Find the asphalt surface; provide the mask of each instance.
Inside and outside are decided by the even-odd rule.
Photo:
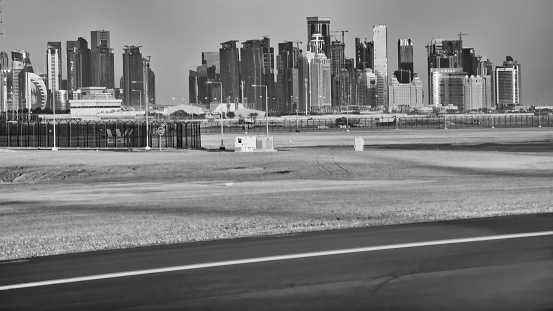
[[[0,262],[0,310],[159,310],[460,310],[553,310],[553,214],[539,214],[344,230],[160,246],[35,258],[22,261]],[[502,238],[508,234],[546,232],[543,236]],[[473,241],[449,240],[475,237],[499,237],[495,240]],[[70,278],[103,275],[104,279],[82,280]],[[358,250],[347,253],[312,253],[350,249]],[[58,284],[39,284],[32,282],[63,280]],[[295,254],[309,254],[302,257],[269,257]],[[407,243],[444,241],[437,245]],[[264,258],[264,261],[243,262],[253,258]],[[174,271],[150,270],[171,267]],[[136,275],[116,275],[121,272],[132,272]],[[22,288],[7,287],[19,284]],[[210,266],[200,264],[217,263]]]

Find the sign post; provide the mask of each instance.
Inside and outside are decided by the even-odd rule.
[[[165,132],[165,128],[163,126],[159,126],[161,127],[158,127],[157,132],[159,136],[159,149],[161,152],[161,140],[162,134],[163,136]]]

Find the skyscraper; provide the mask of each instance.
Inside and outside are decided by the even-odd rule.
[[[433,101],[438,98],[436,94],[439,93],[434,87],[434,81],[442,80],[442,76],[438,77],[434,80],[433,73],[446,73],[446,76],[450,74],[457,75],[465,75],[462,68],[462,40],[454,40],[432,39],[430,44],[427,45],[428,61],[428,81],[429,105],[434,106],[440,105]],[[462,97],[460,101],[456,100],[451,100],[447,102],[457,102],[457,105],[462,105]],[[442,71],[436,69],[454,69]],[[462,82],[460,88],[462,89]]]
[[[60,109],[59,105],[58,94],[61,88],[62,72],[61,42],[47,42],[47,87],[56,109]]]
[[[114,89],[114,55],[110,46],[110,35],[109,31],[101,30],[91,31],[91,82],[92,86],[106,87],[109,89]]]
[[[88,49],[88,42],[80,36],[77,41],[67,41],[67,88],[69,99],[74,99],[73,94],[75,92],[80,88],[90,86],[90,80],[91,76],[90,69],[90,49]]]
[[[0,70],[8,70],[9,68],[9,57],[7,53],[3,51],[1,51],[0,54]]]
[[[464,47],[462,50],[462,63],[463,71],[466,72],[469,77],[471,76],[475,76],[479,75],[479,62],[481,57],[476,55],[475,50],[474,48],[470,47]]]
[[[8,105],[9,83],[11,86],[9,75],[8,58],[8,54],[2,50],[0,53],[0,112],[4,112],[8,110]]]
[[[388,70],[387,57],[387,25],[375,25],[373,28],[374,54],[373,58],[374,72],[377,77],[378,82],[377,83],[377,105],[385,108],[385,110],[389,110],[388,103],[388,78],[387,74]]]
[[[295,47],[291,41],[288,41],[283,43],[279,43],[278,47],[279,53],[277,57],[277,84],[276,89],[277,107],[274,109],[281,112],[295,112],[299,104],[299,91],[298,87],[300,83],[298,73],[298,59],[300,51],[298,47]]]
[[[263,98],[264,92],[263,88],[253,87],[251,85],[263,85],[267,86],[267,93],[269,110],[274,110],[275,102],[274,71],[274,48],[270,47],[270,39],[264,36],[262,40],[250,40],[243,42],[240,51],[241,60],[240,65],[240,72],[242,81],[244,81],[244,95],[248,101],[248,105],[253,104],[254,109],[265,111],[265,98]]]
[[[331,31],[330,27],[331,17],[307,17],[307,42],[312,41],[313,34],[317,33],[321,35],[322,41],[322,50],[327,57],[327,59],[331,57],[330,53],[331,39]]]
[[[495,100],[496,108],[500,108],[504,109],[508,106],[512,106],[520,104],[521,100],[521,65],[510,56],[507,56],[505,61],[503,62],[503,66],[497,66],[494,71],[495,95]]]
[[[460,110],[464,105],[464,85],[463,85],[466,73],[462,71],[462,68],[431,68],[431,82],[432,84],[431,93],[429,94],[431,105],[437,106],[447,106],[452,105],[458,107]]]
[[[233,100],[236,98],[240,98],[240,64],[239,51],[236,45],[237,40],[233,40],[221,43],[221,48],[219,49],[220,65],[220,81],[222,85],[222,99],[220,98],[217,102],[223,103],[224,98],[230,98]],[[219,84],[211,84],[212,87],[215,86],[219,87]],[[217,93],[217,98],[220,96]]]
[[[25,100],[26,94],[26,77],[25,73],[27,72],[34,73],[30,59],[30,54],[23,50],[14,50],[11,52],[12,56],[12,72],[12,105],[9,110],[15,110],[24,109],[26,104]]]
[[[414,76],[413,53],[413,39],[398,39],[398,68],[400,72],[406,72],[410,73],[406,76],[404,74],[400,74],[400,76],[398,79],[400,83],[410,83]]]
[[[219,52],[202,52],[202,64],[206,65],[207,72],[209,79],[215,80],[219,80],[220,70],[220,59]]]
[[[356,62],[355,67],[359,70],[364,70],[367,68],[373,69],[373,65],[374,41],[367,41],[367,39],[361,42],[360,38],[355,38],[355,44],[356,56],[355,60]]]
[[[484,83],[481,76],[476,76],[472,75],[470,76],[465,76],[463,83],[464,91],[464,100],[462,109],[459,106],[459,110],[460,109],[465,111],[478,110],[483,108],[483,87]]]
[[[332,97],[331,88],[331,68],[330,61],[324,53],[324,37],[316,31],[309,42],[308,51],[304,55],[304,59],[307,70],[304,70],[304,80],[307,84],[307,92],[306,96],[307,104],[306,108],[310,111],[321,112],[328,112],[331,108],[331,101]]]
[[[125,46],[123,57],[123,86],[122,84],[123,92],[123,105],[127,107],[134,107],[139,109],[145,106],[146,99],[144,91],[144,84],[142,55],[139,46]]]

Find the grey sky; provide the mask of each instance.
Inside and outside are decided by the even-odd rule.
[[[191,1],[163,0],[4,0],[1,29],[6,29],[6,37],[0,37],[0,51],[24,49],[30,52],[35,71],[44,72],[46,41],[61,41],[64,49],[66,41],[84,37],[90,42],[90,30],[110,30],[112,47],[115,54],[115,79],[117,87],[122,73],[122,50],[124,45],[140,45],[143,55],[152,55],[151,65],[156,75],[156,95],[159,104],[179,103],[188,98],[188,71],[201,63],[201,51],[218,51],[219,43],[230,40],[246,41],[268,35],[276,50],[278,42],[301,40],[304,51],[307,38],[306,16],[332,17],[331,30],[346,30],[346,56],[354,57],[354,37],[372,39],[372,25],[385,23],[388,27],[388,67],[390,72],[397,67],[397,39],[402,38],[414,38],[415,72],[419,73],[425,85],[425,101],[427,101],[426,46],[432,38],[457,39],[459,31],[469,34],[463,38],[465,46],[474,47],[478,55],[486,55],[496,65],[501,65],[507,54],[522,64],[522,96],[526,104],[553,105],[553,91],[550,75],[553,71],[553,62],[549,60],[553,51],[553,19],[549,16],[553,10],[553,0],[536,0],[514,1],[510,0],[416,1],[385,0],[381,1],[351,0],[281,0],[277,1],[253,0],[213,0]],[[67,56],[63,53],[64,64]]]

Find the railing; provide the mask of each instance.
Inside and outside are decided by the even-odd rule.
[[[199,122],[177,122],[167,123],[149,122],[148,127],[148,135],[146,135],[146,122],[118,121],[83,121],[79,120],[59,121],[27,121],[23,120],[11,121],[0,121],[0,147],[18,147],[49,148],[54,147],[54,124],[56,133],[55,146],[61,148],[141,148],[146,147],[146,140],[148,136],[148,146],[155,148],[201,148],[201,134]],[[160,136],[158,132],[159,126],[164,128],[164,134]]]
[[[523,115],[500,115],[478,116],[460,116],[450,115],[434,117],[414,116],[400,117],[396,119],[385,117],[386,120],[374,118],[361,118],[352,114],[347,120],[349,130],[375,130],[398,129],[440,129],[485,128],[544,127],[553,127],[553,117],[548,115],[541,116]],[[346,130],[346,122],[337,122],[335,118],[282,118],[280,119],[269,119],[269,132],[321,131],[340,130]],[[223,119],[223,131],[230,133],[235,132],[262,133],[266,131],[266,119],[259,119],[250,124],[245,124],[237,119]],[[217,133],[221,131],[220,120],[201,120],[201,132],[206,133]]]

